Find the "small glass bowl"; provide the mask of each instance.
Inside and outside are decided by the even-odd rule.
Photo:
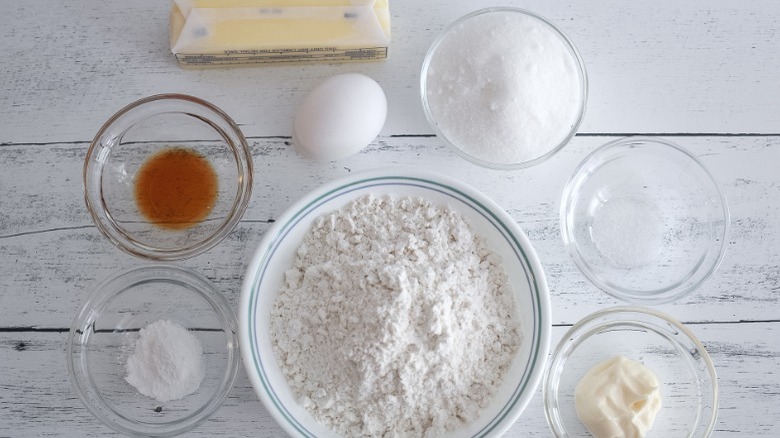
[[[583,274],[600,289],[620,299],[637,304],[657,304],[676,300],[693,291],[715,272],[725,253],[729,223],[729,213],[726,200],[713,177],[698,159],[678,145],[661,139],[638,137],[630,137],[609,143],[592,152],[576,169],[564,188],[560,213],[562,239],[568,251]]]
[[[239,128],[229,116],[213,105],[195,97],[178,94],[162,94],[143,98],[123,108],[108,120],[97,133],[88,150],[83,172],[86,205],[99,230],[122,250],[140,257],[155,260],[176,260],[195,256],[211,248],[224,238],[238,223],[246,208],[251,195],[252,181],[252,162],[249,147]],[[154,224],[141,214],[135,199],[135,184],[139,171],[149,157],[160,151],[175,148],[185,148],[203,157],[209,162],[217,177],[217,197],[207,216],[189,228],[178,230],[167,229]]]
[[[502,170],[511,170],[525,168],[545,161],[565,146],[574,136],[584,118],[588,91],[587,75],[584,63],[577,49],[568,37],[550,21],[530,11],[512,7],[491,7],[472,12],[451,23],[432,43],[425,57],[422,67],[420,85],[422,104],[427,119],[435,134],[440,138],[458,154],[469,161],[484,167]],[[577,71],[580,92],[577,113],[567,132],[561,132],[559,136],[559,142],[542,155],[523,161],[514,162],[500,161],[490,161],[472,154],[464,149],[465,144],[460,144],[445,133],[428,96],[429,89],[435,78],[429,78],[432,61],[440,52],[442,44],[453,31],[469,22],[488,14],[518,15],[537,21],[544,27],[548,28],[557,35],[571,56]],[[460,48],[456,48],[451,52],[445,52],[444,56],[463,56]],[[483,81],[476,85],[488,87],[492,79],[482,77]],[[457,95],[458,90],[454,90],[453,95]]]
[[[599,311],[579,321],[565,334],[553,353],[545,373],[543,387],[545,414],[554,437],[587,437],[591,436],[576,414],[574,398],[575,387],[589,369],[613,356],[622,355],[642,363],[656,375],[661,385],[662,406],[650,431],[650,435],[661,437],[679,436],[697,438],[709,436],[715,426],[718,408],[718,386],[716,373],[708,352],[691,331],[674,319],[660,312],[644,308],[623,306]]]
[[[165,265],[135,267],[119,273],[102,282],[82,305],[73,322],[67,341],[67,360],[69,376],[80,399],[96,418],[118,432],[133,435],[156,436],[172,436],[194,428],[215,412],[228,396],[237,376],[239,357],[236,318],[227,301],[206,278],[187,269]],[[181,399],[162,403],[141,394],[125,380],[127,359],[132,353],[141,328],[161,319],[167,319],[183,327],[198,338],[202,345],[205,376],[197,391]]]

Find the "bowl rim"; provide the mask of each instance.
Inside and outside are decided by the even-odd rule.
[[[615,306],[591,313],[573,325],[563,336],[552,352],[545,368],[542,391],[545,416],[549,427],[554,437],[563,438],[570,436],[563,425],[557,406],[557,396],[560,373],[565,366],[569,355],[585,341],[595,334],[601,328],[620,323],[635,322],[629,317],[639,314],[651,319],[668,324],[675,329],[676,333],[670,331],[663,337],[673,344],[680,344],[672,336],[679,336],[689,341],[695,346],[696,354],[691,355],[699,357],[707,372],[706,377],[709,381],[713,396],[712,403],[712,412],[708,419],[697,415],[697,421],[705,425],[704,434],[695,436],[706,437],[710,436],[716,424],[719,407],[719,387],[717,375],[713,362],[706,348],[691,330],[675,318],[657,310],[638,306]]]
[[[188,268],[166,264],[136,266],[122,270],[100,281],[80,307],[73,320],[67,337],[66,358],[69,380],[82,404],[92,413],[94,417],[117,432],[132,435],[167,437],[174,436],[194,428],[206,420],[219,409],[231,391],[238,375],[239,358],[236,316],[223,294],[204,276]],[[102,395],[91,383],[86,357],[81,349],[89,344],[89,334],[86,340],[82,339],[85,333],[90,333],[99,314],[95,309],[100,309],[129,288],[137,285],[155,281],[167,281],[172,278],[192,282],[186,290],[197,294],[211,304],[221,324],[228,339],[228,361],[222,381],[214,396],[204,405],[195,410],[193,414],[175,421],[150,425],[116,415],[114,409],[104,403]],[[116,284],[125,286],[113,289]]]
[[[601,145],[586,156],[573,170],[566,183],[561,195],[559,218],[561,236],[564,246],[580,272],[593,284],[602,291],[618,299],[637,305],[654,305],[672,302],[685,296],[697,289],[715,273],[725,257],[730,229],[730,211],[726,197],[716,179],[702,161],[682,146],[663,138],[638,135],[619,138]],[[582,257],[577,249],[578,244],[573,232],[569,213],[575,200],[579,187],[587,178],[580,180],[579,175],[594,161],[613,150],[628,147],[638,146],[668,147],[692,162],[706,176],[706,181],[714,190],[721,208],[723,227],[722,232],[717,235],[713,234],[712,239],[720,239],[720,245],[715,258],[709,264],[699,263],[690,275],[679,284],[655,290],[646,290],[628,289],[616,286],[603,280],[590,269],[590,264]],[[700,279],[685,286],[693,274],[706,269]]]
[[[190,95],[175,93],[164,93],[149,96],[139,99],[125,106],[109,118],[100,128],[90,144],[85,157],[83,172],[84,199],[91,217],[101,234],[126,253],[148,260],[173,261],[194,257],[212,248],[228,235],[242,218],[251,197],[253,174],[253,165],[251,153],[246,139],[239,127],[229,115],[216,106],[202,99]],[[205,122],[218,132],[230,148],[236,163],[238,176],[236,195],[228,219],[205,239],[185,247],[172,249],[160,249],[137,241],[118,226],[106,207],[102,185],[103,164],[100,160],[105,158],[107,149],[117,148],[118,144],[103,145],[104,136],[118,122],[122,134],[133,125],[121,125],[122,119],[151,105],[158,105],[160,101],[167,103],[168,107],[152,110],[145,118],[161,114],[179,112],[195,117]],[[204,120],[204,116],[191,114],[190,104],[198,107],[219,123],[209,120]]]
[[[569,37],[557,26],[551,21],[540,15],[525,9],[507,6],[489,7],[473,11],[457,19],[442,30],[430,45],[422,63],[420,81],[420,93],[423,109],[427,122],[437,136],[458,155],[470,162],[488,168],[498,170],[516,170],[530,167],[545,161],[559,151],[574,138],[584,118],[587,106],[589,82],[586,67],[580,52]],[[537,20],[551,28],[562,40],[575,59],[581,90],[580,96],[581,100],[578,115],[569,133],[559,144],[544,154],[533,159],[515,163],[498,163],[481,159],[467,153],[450,141],[439,127],[428,102],[427,93],[427,75],[429,67],[436,50],[442,42],[456,26],[470,19],[480,15],[491,13],[508,13],[520,13]]]
[[[493,420],[475,436],[485,436],[500,435],[515,423],[534,395],[541,381],[551,335],[551,310],[549,290],[541,263],[530,241],[509,214],[488,197],[459,181],[434,172],[405,169],[379,169],[359,172],[334,180],[319,187],[305,195],[289,207],[265,233],[248,265],[242,289],[239,307],[239,336],[243,361],[250,381],[260,400],[279,425],[291,436],[306,437],[314,436],[294,418],[273,393],[272,383],[264,371],[258,349],[254,322],[257,302],[256,286],[261,280],[258,273],[273,254],[273,249],[300,217],[317,208],[319,202],[327,202],[331,198],[385,181],[401,184],[439,187],[439,191],[449,188],[472,203],[479,205],[515,239],[527,262],[529,282],[533,281],[536,287],[531,286],[533,299],[536,304],[533,344],[526,378],[518,384],[510,400]],[[524,333],[525,340],[532,334]]]

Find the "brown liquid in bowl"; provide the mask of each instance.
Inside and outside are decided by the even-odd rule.
[[[140,212],[151,222],[165,229],[184,229],[192,226],[206,218],[213,207],[217,196],[218,179],[215,172],[208,160],[193,150],[182,148],[170,148],[154,154],[144,163],[139,171],[135,185],[135,197]]]

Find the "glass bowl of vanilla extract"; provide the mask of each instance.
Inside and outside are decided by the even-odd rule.
[[[212,104],[196,97],[180,94],[161,94],[143,98],[122,108],[101,127],[90,145],[85,161],[83,176],[87,207],[99,231],[123,251],[145,259],[170,261],[193,257],[213,247],[232,231],[242,217],[251,195],[252,185],[252,158],[247,142],[239,127],[225,112]]]

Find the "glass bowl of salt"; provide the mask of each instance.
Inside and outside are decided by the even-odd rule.
[[[677,300],[696,289],[715,272],[725,253],[729,221],[729,212],[726,200],[713,176],[695,156],[680,146],[660,138],[629,137],[605,144],[586,157],[575,170],[564,188],[560,211],[561,232],[565,246],[577,266],[588,279],[603,291],[615,297],[635,304],[652,305]]]
[[[96,418],[118,432],[136,436],[174,436],[194,428],[213,414],[227,397],[235,382],[239,360],[236,317],[225,298],[208,279],[188,269],[169,265],[149,265],[125,270],[101,282],[80,308],[72,324],[67,343],[67,361],[70,378],[79,397]]]
[[[475,11],[460,18],[446,28],[431,45],[423,62],[420,82],[422,103],[426,118],[438,137],[469,161],[490,168],[508,170],[523,168],[543,162],[566,145],[575,134],[584,116],[587,97],[587,75],[581,56],[569,38],[551,22],[529,11],[510,7],[493,7]]]

